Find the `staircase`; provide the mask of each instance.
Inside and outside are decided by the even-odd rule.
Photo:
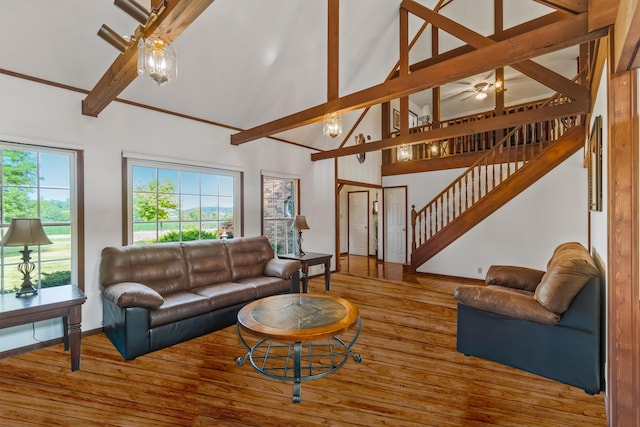
[[[566,117],[559,119],[522,125],[509,131],[505,137],[425,206],[418,210],[413,205],[411,215],[412,237],[411,269],[416,269],[477,224],[486,218],[584,146],[585,130],[580,117]]]

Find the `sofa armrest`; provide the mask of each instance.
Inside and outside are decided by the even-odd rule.
[[[525,290],[533,293],[545,274],[544,271],[524,267],[497,265],[492,265],[487,272],[485,282],[488,285],[494,285],[517,289]]]
[[[560,316],[546,309],[535,300],[530,292],[505,288],[498,286],[487,286],[463,285],[455,289],[454,296],[459,303],[482,310],[503,315],[532,321],[540,323],[554,325],[560,320]]]
[[[277,278],[289,279],[297,271],[301,268],[300,262],[292,260],[288,260],[272,258],[265,263],[264,269],[264,273],[266,276],[279,277]]]
[[[109,286],[103,289],[103,296],[114,303],[123,308],[132,307],[141,307],[155,309],[159,308],[164,302],[164,298],[153,289],[143,284],[134,282],[125,282]]]

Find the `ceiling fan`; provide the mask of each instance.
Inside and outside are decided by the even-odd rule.
[[[481,82],[476,84],[472,88],[463,92],[470,92],[471,94],[465,97],[460,100],[461,102],[466,100],[472,98],[479,101],[483,100],[488,97],[489,92],[490,93],[505,91],[507,90],[503,86],[502,81],[499,80],[494,83]]]

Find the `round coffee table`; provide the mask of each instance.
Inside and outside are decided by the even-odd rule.
[[[361,362],[361,356],[354,354],[351,350],[359,335],[362,325],[357,308],[347,300],[327,295],[299,294],[275,295],[254,301],[242,308],[238,314],[237,333],[239,338],[248,351],[245,356],[237,358],[237,363],[242,366],[248,357],[252,366],[259,372],[271,378],[293,381],[293,403],[300,403],[301,381],[323,377],[341,368],[351,355],[356,362]],[[355,334],[348,343],[336,336],[351,329],[356,329]],[[259,338],[255,344],[249,345],[243,336],[243,332]]]

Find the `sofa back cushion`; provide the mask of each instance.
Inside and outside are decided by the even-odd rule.
[[[231,281],[231,270],[224,240],[200,240],[196,241],[185,242],[182,244],[188,276],[188,280],[191,288],[195,288],[223,282]]]
[[[264,236],[258,236],[256,237],[247,237],[230,239],[225,241],[228,253],[231,268],[232,280],[236,280],[251,277],[262,276],[264,271],[264,266],[266,262],[274,257],[274,253],[268,239]]]
[[[589,253],[580,243],[570,242],[559,245],[548,263],[547,269],[535,291],[534,298],[543,306],[554,313],[561,314],[566,311],[577,294],[592,277],[600,277],[600,273]]]
[[[186,267],[180,243],[158,243],[148,245],[116,247],[107,247],[103,249],[100,267],[100,283],[103,288],[119,283],[128,282],[141,283],[148,286],[163,296],[173,292],[188,290]]]

